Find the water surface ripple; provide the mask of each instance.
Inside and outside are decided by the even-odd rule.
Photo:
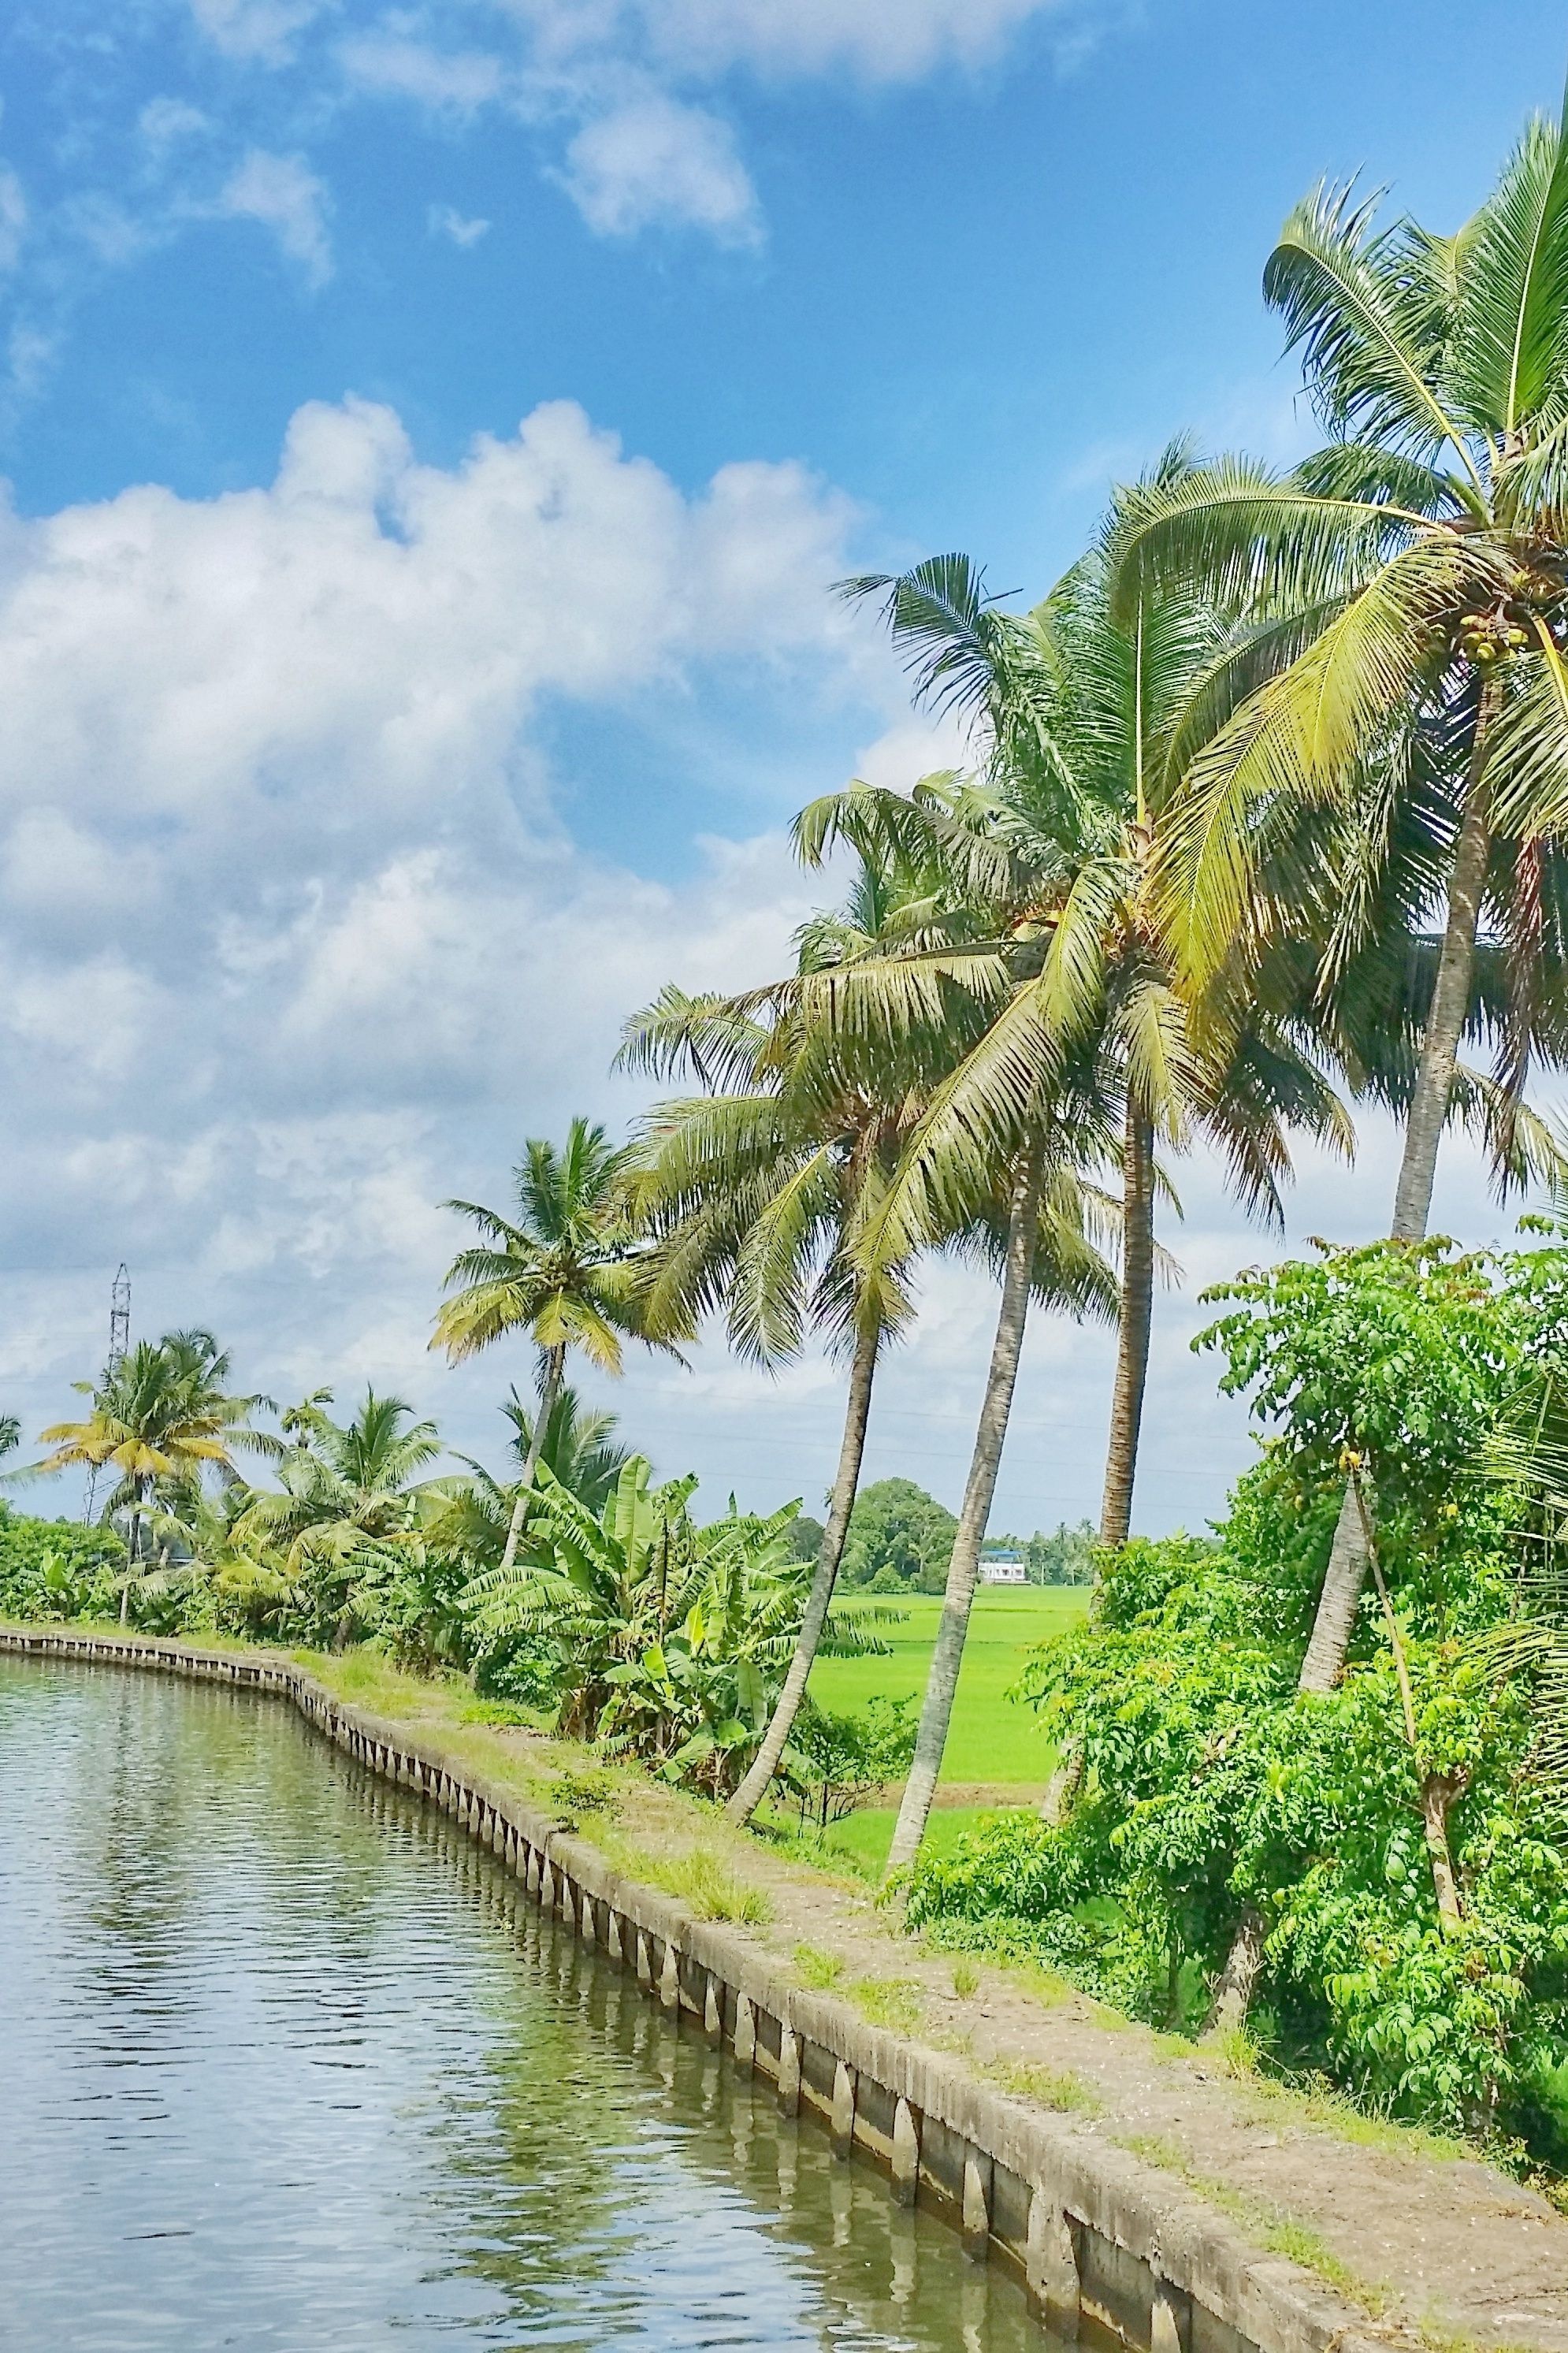
[[[479,2347],[638,2353],[833,2348],[835,2353],[1022,2353],[1043,2344],[1011,2279],[964,2261],[950,2232],[899,2210],[869,2168],[836,2162],[817,2128],[782,2121],[764,2082],[752,2083],[531,1908],[512,1882],[443,1819],[347,1764],[281,1705],[143,1673],[0,1659],[0,2344],[16,2353],[467,2353]]]

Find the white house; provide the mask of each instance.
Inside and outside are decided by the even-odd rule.
[[[1023,1556],[1015,1550],[983,1555],[980,1567],[980,1582],[984,1585],[1021,1586],[1026,1583],[1026,1570]]]

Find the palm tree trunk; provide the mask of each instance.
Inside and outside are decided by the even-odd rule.
[[[1205,2036],[1221,2036],[1240,2031],[1245,2025],[1253,1989],[1263,1964],[1265,1936],[1263,1919],[1255,1906],[1248,1906],[1238,1926],[1226,1965],[1215,1987]]]
[[[127,1568],[125,1580],[122,1585],[119,1620],[121,1625],[128,1623],[129,1598],[132,1581],[142,1555],[144,1515],[150,1501],[151,1479],[137,1479],[130,1509],[127,1536]]]
[[[776,1769],[805,1694],[833,1594],[860,1473],[877,1358],[881,1336],[879,1327],[857,1330],[839,1461],[814,1578],[785,1681],[754,1761],[726,1807],[727,1817],[740,1824],[748,1821],[766,1790]]]
[[[1026,1322],[1031,1272],[1037,1246],[1043,1154],[1037,1143],[1030,1147],[1016,1178],[1010,1207],[1005,1276],[996,1333],[967,1482],[949,1567],[944,1599],[912,1757],[886,1867],[889,1875],[912,1861],[922,1839],[938,1779],[961,1666],[983,1543],[997,1477]]]
[[[1471,764],[1471,777],[1450,881],[1446,930],[1425,1030],[1419,1070],[1410,1108],[1391,1234],[1394,1240],[1419,1241],[1426,1232],[1440,1138],[1447,1117],[1459,1046],[1469,1006],[1478,929],[1491,839],[1489,811],[1479,768],[1495,690],[1485,689]]]
[[[1458,1050],[1470,1000],[1477,934],[1491,835],[1480,765],[1495,690],[1485,689],[1471,759],[1469,787],[1450,879],[1447,923],[1409,1113],[1391,1233],[1396,1241],[1419,1241],[1426,1232],[1440,1138],[1447,1117]],[[1347,1483],[1299,1686],[1304,1692],[1327,1692],[1342,1674],[1369,1563],[1363,1531],[1351,1486]]]
[[[557,1345],[546,1351],[546,1367],[538,1409],[517,1495],[514,1502],[501,1563],[501,1575],[508,1575],[512,1569],[550,1417],[561,1388],[564,1363],[565,1347]]]
[[[1121,1546],[1128,1540],[1150,1345],[1154,1261],[1152,1136],[1149,1124],[1130,1098],[1127,1107],[1123,1165],[1122,1265],[1118,1357],[1112,1404],[1100,1527],[1100,1543],[1108,1546]]]

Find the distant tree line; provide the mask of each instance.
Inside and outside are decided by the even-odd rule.
[[[881,1594],[939,1593],[944,1589],[958,1524],[953,1514],[913,1480],[897,1476],[870,1483],[859,1493],[849,1520],[840,1578],[847,1589]],[[1075,1525],[1060,1522],[1053,1532],[1037,1531],[1026,1537],[1004,1534],[987,1541],[982,1558],[1010,1555],[1021,1556],[1031,1586],[1089,1584],[1098,1535],[1087,1518]],[[803,1520],[796,1523],[802,1546],[809,1540],[816,1524]]]

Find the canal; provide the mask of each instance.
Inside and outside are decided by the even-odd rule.
[[[0,2339],[23,2353],[463,2353],[480,2348],[688,2353],[711,2348],[846,2353],[1037,2353],[1047,2343],[1005,2272],[970,2263],[940,2221],[899,2209],[873,2168],[835,2160],[818,2127],[781,2118],[769,2089],[672,2023],[626,1979],[533,1911],[516,1883],[439,1815],[359,1772],[279,1704],[137,1672],[0,1658]]]

